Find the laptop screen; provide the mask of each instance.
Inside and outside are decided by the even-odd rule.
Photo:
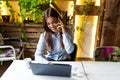
[[[54,76],[68,77],[72,76],[71,75],[71,65],[67,64],[49,64],[35,63],[30,63],[30,67],[34,75],[41,75]]]

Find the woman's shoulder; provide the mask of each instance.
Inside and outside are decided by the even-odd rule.
[[[43,37],[44,35],[45,37],[46,32],[43,32],[39,35]]]
[[[41,35],[45,35],[46,33],[47,32],[42,32]]]

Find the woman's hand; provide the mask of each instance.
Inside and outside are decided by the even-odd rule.
[[[57,28],[59,32],[66,33],[65,26],[62,21],[58,18],[58,25],[57,23],[58,27]]]

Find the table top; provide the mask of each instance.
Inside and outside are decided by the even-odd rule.
[[[62,62],[64,61],[60,62],[51,62],[53,63],[57,63],[68,64],[72,65],[72,68],[71,77],[62,77],[52,76],[38,75],[33,75],[32,71],[31,70],[28,66],[26,62],[27,61],[21,60],[14,60],[12,64],[10,66],[5,72],[2,76],[1,79],[2,80],[87,80],[86,77],[85,75],[84,77],[84,72],[82,66],[80,62]]]
[[[31,70],[28,66],[26,62],[27,61],[21,60],[14,60],[12,64],[10,66],[5,72],[2,76],[0,80],[119,80],[120,78],[120,62],[100,62],[92,61],[76,62],[53,62],[51,63],[55,63],[70,64],[72,66],[72,70],[71,77],[63,77],[49,76],[37,75],[33,75],[32,71]]]
[[[86,76],[87,76],[89,80],[119,80],[120,78],[120,62],[82,62],[83,65],[85,70]]]

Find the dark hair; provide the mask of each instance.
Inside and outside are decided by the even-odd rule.
[[[45,10],[43,21],[43,25],[44,29],[46,32],[45,39],[48,44],[48,46],[51,50],[52,52],[53,48],[53,44],[52,37],[53,32],[49,29],[47,25],[46,20],[48,17],[54,17],[58,19],[59,18],[62,20],[60,16],[56,10],[52,8],[47,8],[49,9]],[[60,43],[63,49],[64,47],[62,40],[62,33],[59,35],[61,35],[60,39]]]
[[[58,18],[59,17],[61,19],[60,15],[58,13],[55,9],[51,8],[49,8],[45,11],[43,21],[43,24],[45,31],[50,32],[48,31],[52,31],[48,28],[46,21],[47,18],[51,16],[52,17]]]

